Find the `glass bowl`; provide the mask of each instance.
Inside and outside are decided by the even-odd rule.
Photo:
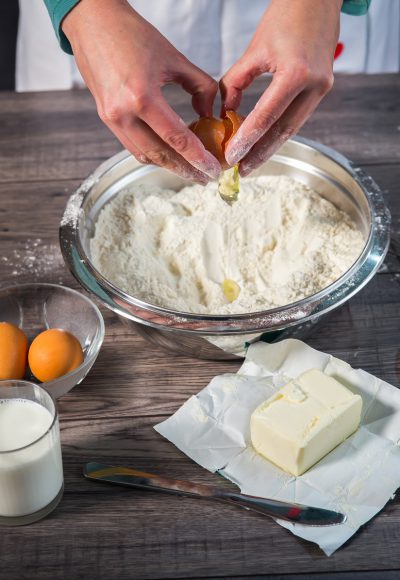
[[[101,165],[70,198],[60,224],[60,244],[64,259],[73,274],[84,288],[101,300],[103,304],[121,316],[126,323],[134,326],[136,331],[154,345],[193,357],[217,360],[244,356],[248,344],[258,340],[272,342],[285,338],[305,338],[317,322],[323,321],[328,313],[338,308],[363,288],[377,271],[385,256],[389,245],[390,215],[380,189],[373,179],[337,152],[313,141],[297,138],[288,141],[252,175],[287,175],[309,186],[340,209],[346,211],[357,224],[365,239],[365,245],[359,257],[346,273],[332,284],[314,295],[278,308],[245,314],[207,315],[176,311],[146,302],[128,294],[107,280],[95,267],[91,260],[90,241],[93,236],[97,219],[103,207],[126,187],[142,183],[178,190],[189,183],[159,167],[141,165],[126,151],[119,153]]]
[[[84,353],[84,360],[82,364],[71,372],[57,379],[40,384],[56,399],[65,394],[84,379],[93,365],[97,357],[104,338],[104,323],[102,315],[97,307],[90,299],[78,292],[67,287],[52,284],[38,283],[32,283],[6,287],[0,290],[0,321],[11,323],[21,328],[26,334],[29,344],[41,332],[50,328],[59,328],[71,332],[79,341]],[[38,382],[29,372],[25,378]]]

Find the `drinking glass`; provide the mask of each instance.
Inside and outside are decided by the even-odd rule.
[[[63,493],[63,473],[58,415],[55,403],[50,394],[40,386],[30,382],[21,380],[2,380],[0,384],[0,525],[23,525],[32,523],[46,516],[58,505]]]

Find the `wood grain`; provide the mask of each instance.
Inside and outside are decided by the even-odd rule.
[[[276,578],[351,580],[400,577],[400,502],[397,498],[329,559],[315,545],[302,541],[266,518],[228,506],[217,508],[210,502],[123,489],[85,480],[81,474],[84,462],[94,459],[131,466],[169,476],[232,487],[228,482],[200,468],[154,431],[153,426],[173,413],[189,396],[198,392],[217,374],[237,372],[239,362],[211,362],[175,356],[151,347],[108,310],[102,309],[106,324],[106,338],[98,359],[87,379],[59,401],[65,476],[65,495],[58,509],[42,522],[23,528],[2,528],[0,535],[0,579],[129,578]],[[83,178],[101,162],[121,148],[118,143],[98,119],[92,99],[86,90],[54,93],[0,94],[0,280],[2,286],[31,281],[58,282],[79,288],[64,266],[58,246],[58,224],[67,199]],[[302,134],[331,146],[363,166],[384,190],[393,217],[392,248],[381,273],[357,296],[317,326],[308,341],[311,346],[328,352],[400,386],[400,197],[400,138],[399,75],[368,76],[338,77],[335,88],[303,129]],[[188,96],[168,88],[168,99],[187,122],[192,118]],[[264,86],[260,80],[247,91],[242,107],[244,112],[250,110]]]

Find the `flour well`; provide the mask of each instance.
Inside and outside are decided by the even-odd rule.
[[[364,245],[363,236],[349,216],[304,185],[286,176],[261,176],[241,179],[239,200],[230,207],[218,197],[215,183],[188,186],[177,192],[143,184],[135,185],[119,193],[100,213],[91,245],[92,260],[99,271],[111,282],[131,295],[150,303],[185,312],[220,314],[253,312],[285,305],[315,293],[337,280],[356,260]],[[233,280],[241,287],[240,296],[229,304],[220,286],[226,277]],[[230,251],[227,243],[230,228]]]

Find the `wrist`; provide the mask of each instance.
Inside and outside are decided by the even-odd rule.
[[[79,36],[80,30],[87,30],[95,20],[100,21],[106,21],[111,15],[115,15],[117,11],[129,9],[130,13],[134,11],[126,0],[108,0],[100,2],[97,0],[80,0],[70,11],[64,18],[60,26],[61,29],[72,45],[75,37]]]

